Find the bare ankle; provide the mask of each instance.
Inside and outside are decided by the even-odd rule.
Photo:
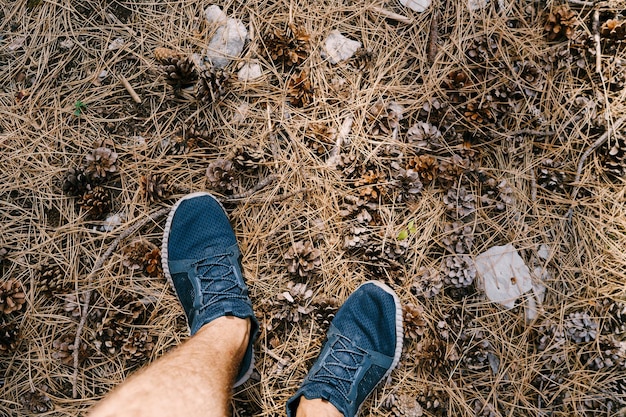
[[[307,417],[311,416],[318,417],[343,417],[342,413],[338,411],[336,407],[326,400],[322,399],[313,399],[309,400],[302,396],[299,402],[296,413],[296,417]]]
[[[200,339],[210,339],[213,344],[216,340],[223,342],[225,346],[240,352],[243,355],[248,345],[250,336],[251,328],[250,318],[243,319],[232,316],[224,316],[218,318],[203,326],[199,330],[196,335]]]

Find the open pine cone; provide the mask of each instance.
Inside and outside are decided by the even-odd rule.
[[[86,213],[87,218],[92,219],[100,219],[104,218],[106,214],[110,212],[111,208],[111,202],[109,192],[101,186],[96,186],[90,191],[85,192],[78,204]]]
[[[141,364],[148,360],[154,347],[153,338],[146,330],[132,330],[124,340],[121,347],[121,351],[127,361],[133,364]]]
[[[321,265],[321,251],[313,246],[310,242],[297,241],[284,255],[284,259],[289,263],[287,268],[290,273],[300,278],[306,278],[317,272]]]
[[[25,293],[21,284],[17,279],[10,279],[0,283],[0,312],[6,315],[22,309],[25,303]]]
[[[407,340],[420,340],[427,329],[427,323],[424,317],[424,310],[420,305],[408,304],[403,307],[404,338]]]
[[[0,318],[0,354],[13,352],[17,347],[20,341],[21,335],[19,324],[17,320],[1,313]]]
[[[600,35],[604,38],[608,38],[614,40],[626,40],[626,20],[616,19],[610,19],[603,23],[600,29]]]
[[[192,86],[198,77],[193,61],[189,58],[178,52],[167,48],[156,48],[154,52],[155,58],[159,63],[159,70],[163,73],[166,82],[178,90]]]
[[[112,149],[113,143],[108,140],[103,140],[95,143],[91,153],[85,157],[86,163],[85,174],[97,179],[100,178],[105,178],[109,175],[117,171],[116,161],[117,163],[118,154]],[[77,181],[86,181],[77,177]],[[81,175],[78,172],[77,175]]]
[[[617,136],[616,138],[602,147],[602,163],[608,174],[616,178],[622,178],[626,177],[626,139],[622,136]]]
[[[207,186],[220,192],[232,192],[237,187],[238,183],[232,161],[225,159],[217,159],[210,163],[206,171],[207,181]]]
[[[305,107],[313,102],[313,97],[314,89],[311,83],[308,72],[304,71],[304,70],[292,75],[287,82],[287,99],[290,104],[295,107]]]
[[[26,392],[20,396],[20,401],[23,407],[28,410],[29,414],[34,414],[45,413],[54,409],[53,403],[47,394],[48,388],[47,386],[38,386],[35,390]]]
[[[65,284],[66,273],[56,262],[51,262],[40,265],[38,286],[42,293],[49,297],[58,294],[63,294],[69,291],[68,285]]]
[[[310,51],[310,37],[303,28],[293,25],[288,25],[285,30],[280,30],[276,29],[264,36],[263,41],[268,55],[275,64],[281,64],[287,67],[297,66],[301,64],[308,58]]]
[[[144,268],[147,274],[151,277],[159,277],[163,275],[163,271],[161,263],[161,252],[159,248],[155,248],[151,251],[147,252],[144,256]]]
[[[413,281],[412,288],[413,292],[418,296],[422,296],[426,298],[431,298],[437,295],[443,287],[443,281],[440,272],[432,268],[421,266]]]
[[[70,333],[62,336],[54,340],[52,344],[53,349],[52,358],[59,360],[64,364],[69,366],[73,366],[73,358],[75,335]],[[84,363],[91,353],[86,343],[81,343],[80,345],[78,357],[80,364]]]
[[[155,203],[160,201],[169,197],[170,193],[170,188],[164,175],[157,173],[149,173],[140,177],[141,192],[148,203]]]
[[[379,100],[371,106],[366,115],[366,118],[371,127],[371,133],[375,135],[391,135],[394,129],[399,128],[399,123],[403,118],[404,107],[393,101],[386,103],[381,100]]]
[[[263,149],[249,146],[242,146],[240,145],[235,147],[233,151],[234,156],[233,161],[237,168],[242,169],[254,170],[259,168],[259,165],[264,162],[264,154]]]
[[[198,100],[204,103],[210,103],[217,102],[228,93],[230,87],[232,82],[232,75],[226,70],[218,68],[211,68],[204,71],[200,74],[200,79],[196,96]]]
[[[577,14],[569,8],[568,4],[563,4],[555,7],[548,15],[544,27],[548,40],[553,41],[562,38],[571,39],[574,32],[574,29],[578,23]]]
[[[121,249],[123,257],[122,264],[127,268],[133,270],[144,269],[144,261],[147,254],[151,253],[154,249],[158,250],[157,246],[152,243],[142,239],[136,239]]]
[[[63,192],[73,197],[80,196],[93,188],[93,180],[90,174],[85,172],[83,168],[71,168],[67,170],[64,176],[62,187]]]
[[[407,169],[411,169],[419,174],[421,180],[424,184],[428,184],[432,182],[436,177],[438,169],[438,163],[435,157],[428,155],[418,155],[413,158],[409,159],[407,163]]]

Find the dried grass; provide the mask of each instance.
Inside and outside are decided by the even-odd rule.
[[[430,11],[419,15],[390,2],[384,7],[413,19],[412,25],[384,19],[369,1],[352,3],[288,1],[227,2],[220,4],[229,14],[246,22],[252,34],[240,61],[260,58],[265,77],[252,83],[237,82],[220,104],[201,106],[175,96],[157,74],[151,51],[160,45],[187,53],[199,51],[214,29],[204,23],[203,10],[208,4],[178,0],[167,2],[124,1],[44,2],[30,9],[25,2],[0,2],[0,144],[3,153],[0,162],[0,247],[10,250],[1,270],[3,278],[16,278],[29,287],[27,307],[20,319],[23,340],[15,353],[1,357],[0,415],[24,415],[20,400],[26,392],[46,385],[55,409],[46,415],[79,415],[134,370],[121,358],[93,354],[79,370],[78,399],[71,399],[71,369],[52,358],[52,340],[76,330],[77,320],[62,313],[59,300],[45,300],[37,290],[37,267],[52,259],[64,268],[75,295],[91,290],[98,295],[90,314],[107,313],[116,294],[130,293],[148,301],[151,313],[147,328],[157,337],[150,361],[162,355],[187,336],[181,309],[165,282],[125,270],[118,249],[93,281],[86,280],[94,264],[117,234],[94,231],[59,188],[66,169],[80,165],[96,138],[111,138],[119,155],[120,176],[110,184],[115,212],[125,212],[129,226],[179,198],[148,206],[140,193],[140,177],[150,172],[163,174],[179,189],[204,190],[207,163],[226,155],[235,145],[262,147],[267,160],[258,173],[244,176],[240,191],[252,188],[261,178],[274,173],[279,178],[252,198],[228,207],[243,252],[243,264],[254,303],[277,297],[290,279],[283,256],[294,242],[317,240],[316,218],[325,226],[321,237],[322,268],[309,283],[317,295],[331,295],[343,300],[364,280],[381,279],[393,285],[404,303],[423,303],[431,330],[451,306],[471,312],[500,361],[498,371],[468,371],[457,365],[427,370],[415,362],[417,344],[408,342],[399,368],[368,402],[363,412],[375,416],[392,415],[382,404],[391,392],[414,395],[430,387],[448,398],[442,415],[474,416],[476,401],[493,406],[498,415],[597,415],[583,401],[606,398],[609,385],[624,375],[590,371],[576,359],[578,346],[568,343],[564,377],[557,391],[541,390],[532,383],[547,363],[535,347],[538,323],[524,324],[523,306],[506,312],[477,295],[461,300],[442,294],[426,301],[411,294],[412,280],[420,266],[440,267],[445,209],[439,187],[427,186],[417,201],[409,205],[387,204],[380,207],[381,224],[372,229],[391,242],[411,219],[418,229],[410,238],[411,247],[401,268],[372,268],[371,261],[342,249],[347,225],[338,212],[345,196],[352,192],[352,184],[305,145],[303,136],[311,124],[324,123],[338,130],[346,117],[355,118],[344,152],[356,154],[360,161],[386,171],[390,161],[381,151],[389,144],[408,152],[402,136],[414,122],[435,117],[418,115],[429,98],[446,96],[444,81],[453,69],[471,73],[464,52],[479,35],[499,39],[500,76],[495,85],[482,82],[466,88],[479,104],[492,88],[517,79],[511,68],[515,60],[536,60],[556,46],[545,43],[542,18],[553,3],[508,2],[505,13],[497,13],[493,6],[470,14],[463,2],[434,1]],[[471,224],[476,233],[472,256],[496,244],[513,243],[528,261],[541,243],[550,246],[550,258],[540,266],[552,270],[542,317],[561,325],[570,311],[592,310],[601,299],[626,299],[626,200],[624,182],[609,182],[596,154],[590,156],[579,182],[585,191],[574,203],[567,195],[532,189],[533,172],[545,157],[565,161],[564,170],[573,178],[579,158],[601,133],[593,125],[591,112],[577,106],[574,99],[581,94],[592,96],[599,114],[614,120],[624,116],[626,91],[609,91],[593,73],[595,61],[586,66],[588,83],[571,67],[547,73],[545,88],[519,112],[509,112],[498,122],[476,126],[464,119],[460,106],[447,108],[456,122],[438,127],[449,136],[451,127],[474,134],[482,171],[512,186],[516,203],[501,212],[479,208]],[[324,335],[312,322],[304,322],[277,336],[263,332],[257,344],[257,376],[235,394],[235,415],[279,416],[319,351]],[[310,33],[312,54],[305,64],[316,91],[312,105],[292,109],[285,101],[287,78],[264,54],[263,34],[288,22],[298,23]],[[319,54],[325,34],[335,28],[377,53],[370,69],[362,73],[324,63]],[[370,136],[367,110],[379,99],[396,101],[406,109],[398,137]],[[160,145],[188,126],[211,130],[216,138],[184,155],[169,155]],[[438,9],[441,44],[434,63],[428,63],[426,48],[433,9]],[[148,224],[137,234],[157,244],[161,240],[162,222]],[[144,102],[135,104],[117,77],[126,77]],[[89,320],[81,339],[90,346],[97,329]],[[613,1],[598,5],[604,11],[624,10],[625,2]],[[127,42],[121,50],[109,51],[106,46],[120,36]],[[24,35],[24,46],[11,53],[5,46]],[[73,116],[77,100],[88,106],[80,117]],[[18,104],[15,93],[26,88],[31,95]],[[514,134],[529,129],[555,133],[551,135]],[[590,21],[590,8],[578,10],[583,21]],[[287,361],[281,374],[276,372],[277,357]],[[565,215],[573,202],[575,209],[571,224]],[[93,83],[103,69],[109,74],[101,83]],[[336,78],[345,78],[346,86],[337,92]],[[302,189],[307,190],[282,200],[276,197]],[[64,39],[75,43],[68,51],[59,45]],[[564,394],[563,405],[555,404],[556,391]],[[110,12],[123,22],[120,26],[106,17]],[[145,137],[145,144],[135,144],[133,136]],[[235,119],[245,104],[245,118]],[[479,184],[472,183],[472,192],[479,194]]]

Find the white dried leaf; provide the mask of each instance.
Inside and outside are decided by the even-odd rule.
[[[404,6],[409,8],[415,11],[420,13],[425,11],[430,5],[431,4],[431,0],[400,0],[400,3]]]
[[[115,50],[119,49],[124,46],[125,41],[124,40],[123,38],[117,38],[115,39],[109,43],[108,48],[108,50]]]
[[[322,57],[328,59],[331,64],[335,64],[339,62],[344,61],[352,57],[357,50],[362,46],[360,42],[348,38],[344,36],[337,30],[333,30],[324,41],[324,49],[322,52]]]
[[[214,67],[223,68],[233,59],[239,56],[243,50],[244,44],[248,34],[246,27],[240,20],[228,17],[217,5],[211,5],[205,11],[205,17],[209,24],[217,24],[218,26],[208,44],[205,55],[205,59],[211,63]]]
[[[250,81],[254,80],[262,76],[262,71],[261,67],[258,63],[254,62],[244,64],[239,70],[238,73],[238,79],[243,82]]]
[[[489,0],[468,0],[467,6],[470,11],[477,11],[483,9],[487,7],[489,3]]]
[[[515,302],[519,299],[521,295],[532,289],[532,281],[529,268],[527,267],[515,248],[511,243],[503,246],[496,246],[489,249],[476,257],[475,264],[477,272],[480,278],[479,285],[491,301],[499,303],[509,309],[515,307]]]

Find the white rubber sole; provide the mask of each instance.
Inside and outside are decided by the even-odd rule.
[[[168,249],[169,233],[171,229],[171,225],[176,211],[182,202],[194,198],[202,196],[208,196],[217,202],[226,215],[227,213],[221,202],[213,195],[207,192],[195,192],[183,197],[176,202],[170,211],[165,224],[161,248],[161,261],[164,274],[173,291],[178,295],[172,279],[168,264]],[[238,387],[247,381],[253,372],[255,363],[254,350],[253,350],[249,369],[245,373],[239,380],[234,383],[233,389]],[[188,333],[191,334],[191,330],[188,322]]]

